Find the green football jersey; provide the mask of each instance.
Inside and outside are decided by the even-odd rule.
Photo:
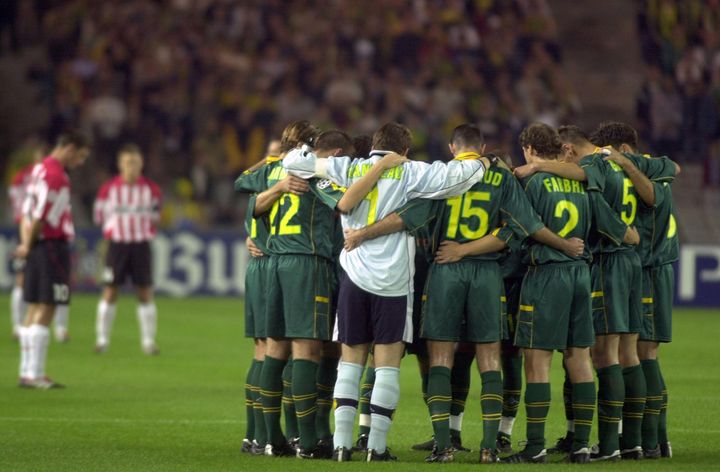
[[[641,242],[637,249],[644,267],[655,267],[676,261],[679,256],[679,240],[673,205],[671,186],[669,182],[654,182],[655,204],[651,207],[641,205],[637,220],[637,228],[640,234]]]
[[[543,224],[531,205],[520,184],[510,171],[493,165],[486,172],[482,181],[478,182],[463,195],[447,199],[440,220],[440,241],[448,240],[463,243],[479,239],[501,226],[504,222],[522,239],[543,228]],[[471,257],[467,259],[484,260],[499,260],[503,255],[499,252]]]
[[[245,228],[248,235],[259,249],[265,254],[269,254],[269,250],[267,246],[267,240],[269,235],[269,231],[266,220],[262,218],[254,218],[253,216],[257,195],[253,194],[249,200],[245,223]]]
[[[309,191],[300,196],[289,193],[283,194],[273,205],[267,214],[262,216],[266,219],[269,230],[267,245],[270,254],[280,255],[287,254],[297,254],[318,255],[333,261],[333,237],[335,230],[334,211],[320,201],[313,191]],[[242,174],[235,182],[236,191],[255,192],[259,193],[271,187],[285,178],[288,174],[279,161],[264,166],[255,172]]]
[[[620,166],[611,161],[605,161],[606,155],[600,152],[583,157],[580,163],[587,177],[587,191],[600,193],[610,210],[628,226],[636,225],[639,197],[631,180],[625,173]],[[668,158],[647,159],[639,155],[626,153],[625,155],[650,179],[654,181],[664,181],[673,179],[675,171],[674,164]],[[598,224],[598,231],[591,240],[592,252],[608,253],[621,251],[634,250],[635,246],[622,243],[622,237],[605,230]],[[600,201],[593,201],[594,218],[601,218],[610,219]]]
[[[533,207],[548,228],[561,237],[566,238],[576,237],[586,241],[590,230],[592,216],[590,208],[590,200],[583,183],[553,175],[545,172],[539,172],[523,180],[523,184],[528,197]],[[583,255],[576,259],[569,256],[558,250],[527,238],[526,243],[524,262],[531,265],[560,262],[568,262],[580,259],[589,260],[590,254],[586,246]]]
[[[444,200],[412,199],[396,211],[402,220],[407,231],[414,236],[416,244],[416,267],[419,260],[423,260],[427,264],[432,263],[438,246],[439,233],[438,218],[442,215]]]

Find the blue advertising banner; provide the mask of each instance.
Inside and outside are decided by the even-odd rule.
[[[186,297],[192,295],[207,295],[240,296],[244,295],[245,272],[249,255],[245,246],[244,237],[232,232],[199,232],[182,230],[159,233],[153,242],[153,273],[156,291],[161,294],[177,297]],[[99,230],[80,230],[73,244],[73,291],[98,291],[102,273],[107,245]],[[6,290],[12,286],[14,277],[12,270],[11,255],[17,244],[17,229],[0,229],[0,262],[0,288]]]
[[[184,297],[196,295],[243,296],[245,272],[249,256],[242,236],[231,232],[213,231],[203,232],[180,230],[160,233],[153,243],[153,271],[156,288],[158,293],[176,297]],[[720,307],[720,246],[683,245],[679,262],[675,266],[676,285],[675,290],[675,304],[681,306]],[[107,245],[98,230],[80,230],[73,245],[73,291],[97,292],[103,268],[104,257]],[[7,228],[0,230],[0,261],[5,261],[0,266],[0,289],[7,290],[12,286],[14,278],[11,263],[11,255],[17,243],[16,229]]]

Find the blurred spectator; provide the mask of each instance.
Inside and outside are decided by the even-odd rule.
[[[526,122],[541,118],[556,123],[569,119],[580,105],[562,73],[555,20],[546,0],[369,0],[362,2],[306,0],[295,2],[276,0],[175,0],[104,2],[72,0],[60,2],[22,2],[25,13],[4,17],[0,34],[13,38],[18,25],[28,25],[19,47],[42,46],[47,59],[34,65],[32,79],[43,92],[50,117],[46,130],[49,137],[69,126],[79,126],[94,132],[94,167],[112,166],[116,149],[126,141],[138,142],[147,157],[147,174],[163,186],[170,197],[168,224],[237,222],[237,201],[230,188],[235,175],[261,158],[267,141],[289,122],[306,117],[322,126],[342,127],[352,133],[372,133],[383,121],[400,120],[414,129],[413,156],[424,159],[448,159],[447,136],[452,127],[463,121],[480,122],[492,148],[507,145]],[[94,196],[97,183],[91,176],[79,190]]]

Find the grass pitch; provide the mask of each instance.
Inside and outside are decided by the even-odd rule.
[[[150,358],[141,353],[134,301],[128,296],[121,298],[110,350],[104,355],[93,354],[95,297],[77,295],[73,301],[70,326],[72,340],[63,346],[53,342],[49,351],[48,373],[69,387],[65,390],[33,391],[17,388],[18,345],[10,339],[7,312],[4,308],[0,341],[0,471],[31,470],[339,470],[411,470],[438,467],[456,470],[477,470],[477,449],[481,436],[478,374],[474,376],[465,416],[463,436],[465,445],[476,450],[471,453],[456,453],[456,463],[445,466],[423,463],[424,453],[410,451],[411,444],[429,439],[431,432],[427,411],[422,401],[415,359],[405,358],[402,371],[402,395],[389,442],[400,463],[365,464],[361,463],[339,464],[247,456],[238,452],[245,431],[244,378],[251,355],[251,342],[242,337],[242,300],[218,298],[158,299],[160,356]],[[590,469],[637,470],[720,470],[720,354],[717,339],[720,328],[720,310],[675,310],[674,344],[662,347],[661,363],[670,393],[669,434],[676,456],[671,460],[589,465]],[[553,401],[547,426],[548,444],[564,433],[561,369],[557,355],[553,367]],[[566,469],[580,466],[554,464],[545,466],[497,466],[503,470]],[[524,438],[524,412],[522,408],[515,426],[514,443]],[[0,296],[0,306],[8,307],[8,296]]]

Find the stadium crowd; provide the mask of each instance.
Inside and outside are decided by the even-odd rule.
[[[686,161],[704,163],[706,170],[706,185],[720,186],[720,92],[720,1],[643,0],[639,9],[637,20],[643,59],[647,66],[643,86],[638,96],[636,117],[653,150],[660,150]]]
[[[362,2],[185,0],[101,2],[76,0],[61,2],[10,2],[3,24],[10,48],[40,48],[43,58],[33,65],[30,78],[41,90],[42,107],[48,111],[47,135],[50,139],[71,126],[93,131],[93,158],[76,184],[87,216],[98,185],[113,171],[116,151],[127,142],[138,143],[147,157],[147,173],[167,191],[166,211],[181,215],[165,218],[165,223],[220,224],[237,221],[239,215],[232,191],[232,176],[261,158],[268,137],[277,136],[286,122],[312,115],[319,124],[330,124],[359,133],[375,130],[379,123],[398,119],[415,129],[414,156],[423,160],[448,159],[444,137],[458,122],[478,122],[491,147],[513,148],[518,131],[530,120],[538,119],[553,124],[567,121],[580,106],[559,64],[563,61],[554,20],[546,0],[485,1],[375,0]]]

